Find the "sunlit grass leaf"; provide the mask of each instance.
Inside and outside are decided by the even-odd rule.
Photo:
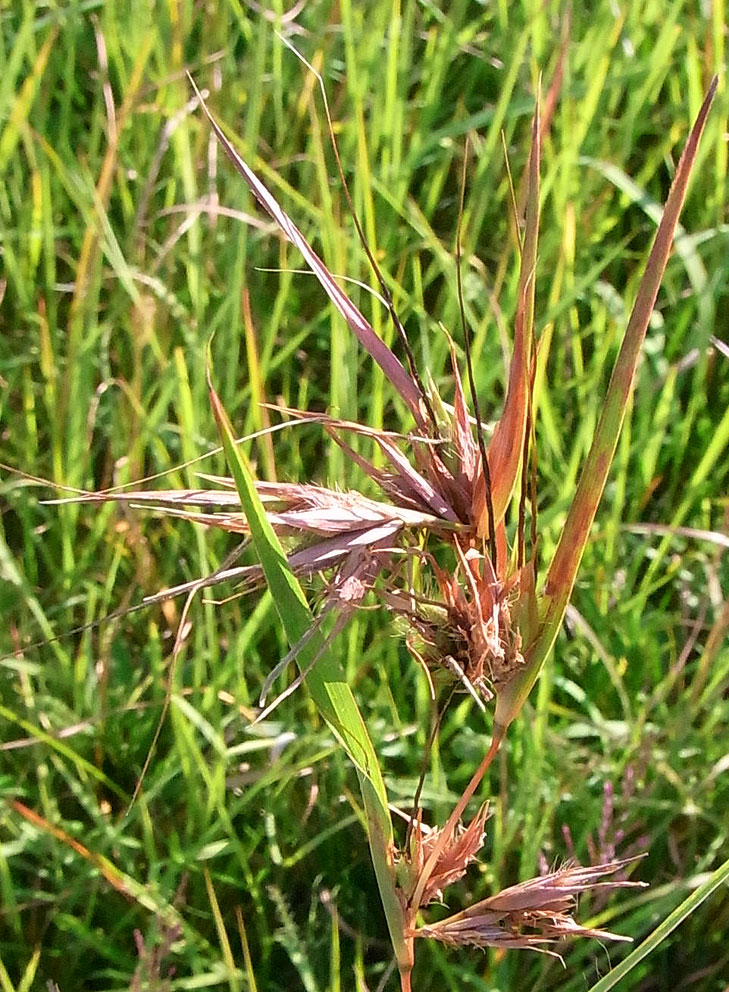
[[[577,573],[613,459],[618,439],[632,391],[642,345],[672,245],[674,233],[683,204],[699,143],[719,80],[715,77],[707,93],[680,159],[610,381],[597,428],[548,573],[540,607],[542,621],[538,635],[525,652],[527,665],[498,697],[495,715],[496,724],[505,728],[519,712],[555,640],[571,595]]]
[[[590,992],[607,992],[614,987],[636,966],[658,948],[674,930],[678,927],[710,896],[723,884],[729,880],[729,858],[710,875],[708,879],[686,899],[657,927],[655,931],[614,968],[591,987]]]
[[[249,524],[252,541],[263,570],[282,625],[291,646],[301,644],[296,660],[301,671],[306,672],[305,683],[317,708],[342,744],[357,770],[367,822],[371,854],[394,949],[401,972],[408,973],[412,965],[412,946],[403,936],[402,908],[396,893],[393,869],[393,832],[385,788],[377,756],[341,666],[332,653],[323,643],[320,631],[311,632],[314,621],[302,588],[290,568],[284,551],[266,515],[245,457],[237,445],[231,423],[209,377],[208,381],[211,404],[221,437],[225,455]]]

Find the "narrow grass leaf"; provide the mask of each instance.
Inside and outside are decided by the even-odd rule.
[[[25,80],[18,94],[10,111],[9,117],[0,137],[0,175],[3,175],[19,141],[22,129],[27,127],[27,118],[57,36],[57,29],[54,29],[44,43],[35,60],[32,70]]]
[[[528,166],[526,221],[521,257],[513,353],[507,394],[503,413],[488,447],[488,460],[493,481],[492,489],[495,523],[500,522],[509,504],[521,463],[529,402],[530,374],[534,320],[534,302],[539,216],[541,142],[540,137],[539,99],[533,118],[531,151]],[[479,532],[484,535],[488,527],[488,515],[485,508],[479,515]]]
[[[207,867],[203,867],[203,872],[207,893],[214,919],[224,963],[229,971],[229,977],[228,982],[231,992],[239,992],[241,987],[240,974],[236,967],[221,910],[215,891],[210,873]]]
[[[709,89],[680,159],[609,385],[592,445],[580,477],[579,483],[547,576],[541,607],[542,621],[539,634],[524,654],[528,664],[498,696],[494,720],[499,727],[506,727],[519,712],[554,642],[570,598],[581,559],[605,485],[632,390],[640,352],[668,258],[676,225],[685,197],[699,142],[717,86],[716,76]]]
[[[0,992],[17,992],[17,991],[1,958],[0,959]]]
[[[614,987],[637,965],[660,946],[667,937],[678,927],[708,898],[723,884],[729,880],[729,858],[711,874],[709,878],[686,899],[658,926],[654,932],[613,969],[592,986],[589,992],[607,992]]]
[[[319,632],[310,637],[296,659],[300,670],[307,672],[305,681],[315,705],[342,744],[357,770],[364,804],[372,859],[394,949],[401,972],[408,973],[412,965],[412,945],[404,939],[402,909],[396,893],[393,866],[393,833],[386,792],[377,757],[363,720],[341,667],[330,651],[322,646]],[[289,643],[292,647],[307,637],[314,621],[303,590],[292,572],[280,543],[266,515],[245,457],[236,444],[232,425],[212,384],[208,369],[208,384],[211,403],[230,470],[235,480],[243,510],[247,516],[252,540]],[[310,662],[318,653],[320,657],[308,672]]]
[[[29,960],[24,973],[18,986],[17,992],[30,992],[33,986],[41,954],[41,948],[36,946]]]
[[[246,976],[250,992],[258,992],[254,968],[250,952],[243,916],[240,906],[235,905],[235,913],[243,956]]]
[[[300,251],[334,305],[364,348],[378,364],[410,409],[418,423],[424,423],[420,408],[420,394],[414,381],[399,360],[382,340],[377,336],[369,323],[341,289],[325,265],[272,195],[233,147],[212,115],[194,83],[190,78],[204,111],[225,152],[237,170],[243,177],[259,203],[276,222],[284,234]]]
[[[15,812],[42,832],[61,842],[94,867],[114,889],[128,898],[135,901],[170,925],[181,925],[182,921],[175,908],[158,900],[149,886],[140,884],[130,875],[122,871],[105,856],[89,849],[66,831],[17,800],[10,800],[9,805]]]

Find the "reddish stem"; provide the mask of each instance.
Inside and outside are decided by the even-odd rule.
[[[439,858],[450,840],[451,836],[462,816],[468,803],[476,791],[495,756],[504,737],[505,729],[495,728],[490,747],[451,814],[436,843],[432,852],[424,866],[411,900],[410,905],[413,914],[417,912],[425,888]]]

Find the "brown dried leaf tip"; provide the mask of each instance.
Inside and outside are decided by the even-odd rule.
[[[594,866],[566,865],[555,872],[514,885],[442,921],[413,930],[412,936],[436,939],[450,945],[471,945],[479,947],[526,948],[553,953],[540,946],[571,937],[584,937],[628,941],[632,938],[597,929],[580,926],[571,915],[576,905],[576,897],[584,891],[625,887],[644,887],[646,883],[620,880],[599,881],[605,876],[612,874],[639,859],[631,858]]]
[[[468,826],[458,828],[437,859],[419,900],[419,905],[423,906],[433,901],[440,900],[444,889],[462,877],[483,845],[485,834],[485,823],[489,815],[488,803],[481,807]],[[411,855],[407,868],[409,876],[404,887],[405,891],[415,892],[421,874],[441,836],[442,830],[438,828],[428,828],[418,819],[412,821]]]

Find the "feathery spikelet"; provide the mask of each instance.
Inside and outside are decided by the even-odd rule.
[[[485,834],[485,823],[489,815],[488,804],[483,804],[467,827],[459,826],[448,843],[440,852],[419,901],[421,907],[440,899],[445,889],[463,876],[483,845]],[[404,891],[415,890],[419,876],[437,844],[442,831],[437,828],[426,828],[419,819],[412,822],[411,853],[405,861],[406,871],[401,874],[406,877]]]
[[[569,937],[583,937],[627,941],[632,938],[597,929],[580,926],[572,916],[578,895],[586,891],[633,887],[643,887],[646,883],[621,880],[600,880],[634,862],[633,858],[590,867],[566,865],[552,873],[517,884],[473,905],[467,909],[437,923],[421,927],[413,932],[413,936],[439,940],[450,945],[463,945],[542,949],[544,945]]]

